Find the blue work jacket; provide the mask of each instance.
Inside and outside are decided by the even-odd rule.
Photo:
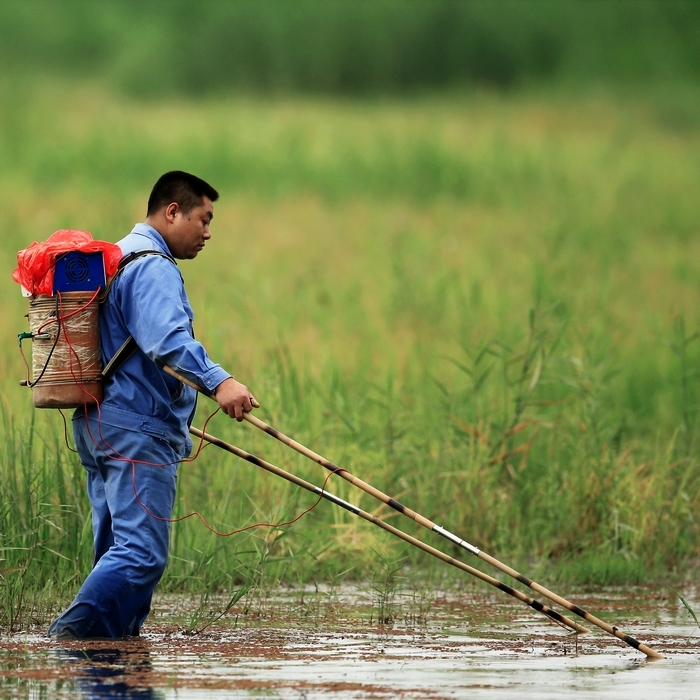
[[[210,359],[202,344],[195,340],[192,325],[194,315],[187,297],[182,277],[174,260],[157,255],[144,255],[127,264],[116,277],[99,314],[101,348],[103,365],[109,361],[131,334],[139,347],[104,383],[104,397],[100,407],[100,421],[112,426],[153,435],[170,443],[179,454],[187,456],[193,447],[188,432],[196,406],[196,391],[173,378],[162,370],[163,365],[167,365],[192,381],[212,391],[231,375]],[[124,255],[141,250],[155,250],[166,255],[171,255],[164,238],[149,225],[141,223],[136,225],[130,234],[117,243]],[[97,407],[88,408],[90,418],[97,419]],[[73,419],[83,419],[83,408],[78,408]]]

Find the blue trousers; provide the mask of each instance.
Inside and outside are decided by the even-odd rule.
[[[95,555],[93,568],[72,603],[49,627],[48,636],[60,638],[114,638],[137,635],[150,610],[152,594],[165,569],[168,554],[170,526],[166,519],[171,517],[176,492],[177,464],[181,458],[171,445],[158,437],[101,424],[101,430],[95,421],[86,422],[85,418],[75,419],[73,425],[76,446],[87,473],[87,489],[91,504]],[[134,466],[116,456],[117,452],[131,459],[139,460]]]

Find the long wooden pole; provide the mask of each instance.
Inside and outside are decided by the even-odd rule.
[[[285,435],[276,429],[249,413],[243,413],[244,419],[286,445],[378,499],[426,528],[439,534],[445,538],[556,603],[645,654],[648,658],[660,659],[664,657],[651,648],[580,607],[546,588],[473,545],[404,505],[308,448]],[[213,398],[211,393],[166,367],[166,371],[187,384]]]
[[[311,450],[290,438],[249,413],[244,413],[244,419],[268,434],[364,491],[430,530],[439,534],[450,541],[553,601],[645,654],[649,658],[657,659],[664,658],[661,654],[627,634],[553,592],[517,571],[425,517],[409,508]]]
[[[247,461],[329,501],[368,521],[414,546],[449,564],[470,574],[525,603],[561,625],[565,625],[579,633],[588,633],[588,629],[536,600],[479,570],[432,547],[385,522],[373,514],[369,513],[323,489],[262,459],[197,428],[191,426],[190,433]]]

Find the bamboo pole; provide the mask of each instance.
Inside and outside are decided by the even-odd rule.
[[[575,604],[558,595],[471,544],[397,501],[384,493],[275,429],[249,413],[244,413],[244,419],[268,434],[364,491],[430,530],[439,534],[450,541],[553,601],[643,653],[648,657],[654,659],[664,658],[659,653],[634,638],[602,620]]]
[[[556,603],[643,653],[650,659],[663,659],[661,654],[622,631],[618,627],[609,624],[577,605],[558,595],[473,545],[404,505],[298,442],[287,436],[249,413],[243,413],[244,419],[261,430],[364,491],[426,528],[439,534],[445,538]],[[186,379],[170,368],[164,367],[168,372],[185,383],[213,398],[213,394]]]
[[[494,587],[523,602],[534,609],[544,614],[557,623],[566,626],[579,633],[588,633],[588,629],[536,600],[479,570],[434,548],[389,524],[375,516],[313,484],[262,459],[197,428],[191,426],[190,433],[251,463],[331,502],[396,536],[410,544],[445,562],[474,576]]]

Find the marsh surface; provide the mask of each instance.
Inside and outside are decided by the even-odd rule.
[[[121,641],[58,642],[45,639],[38,630],[0,637],[0,696],[4,698],[246,698],[251,697],[294,698],[553,698],[572,693],[590,698],[700,698],[700,630],[681,601],[665,586],[651,588],[601,591],[594,594],[560,591],[591,612],[663,653],[666,659],[649,663],[644,655],[596,629],[577,638],[526,607],[477,590],[429,595],[350,588],[288,591],[274,596],[249,596],[219,620],[212,621],[225,600],[199,601],[184,597],[160,597],[141,638]],[[690,607],[699,609],[697,590],[682,590]]]

